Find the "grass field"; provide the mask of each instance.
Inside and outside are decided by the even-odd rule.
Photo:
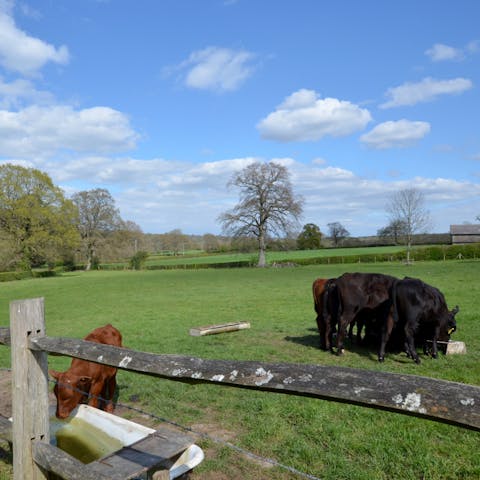
[[[306,250],[278,251],[268,251],[266,254],[267,263],[278,262],[289,260],[312,258],[356,255],[369,254],[373,255],[378,254],[401,252],[406,247],[398,246],[380,246],[378,247],[340,248],[330,249]],[[191,253],[184,255],[172,256],[150,255],[146,263],[147,266],[165,265],[176,265],[224,263],[232,262],[249,261],[255,264],[258,260],[258,253],[251,253],[206,254],[196,253]]]
[[[399,264],[333,265],[272,269],[254,269],[91,272],[73,272],[60,277],[0,283],[0,326],[8,326],[9,301],[44,296],[48,335],[82,337],[96,327],[110,322],[122,331],[125,346],[142,351],[183,354],[207,358],[253,360],[339,365],[381,371],[413,374],[480,385],[480,332],[478,327],[480,303],[480,261],[450,262],[418,263],[409,267]],[[227,440],[260,456],[270,458],[322,479],[376,480],[399,479],[480,479],[479,434],[468,430],[396,414],[312,399],[208,385],[189,385],[119,371],[119,403],[130,403],[156,415]],[[454,339],[467,342],[468,355],[441,356],[438,360],[423,358],[419,366],[402,355],[388,355],[383,365],[376,362],[376,352],[350,346],[342,358],[319,350],[310,286],[316,277],[336,277],[346,271],[376,271],[400,277],[407,275],[420,278],[442,290],[450,307],[460,305]],[[274,467],[268,468],[210,440],[200,440],[207,457],[191,476],[192,480],[207,479],[298,479],[299,475]],[[191,337],[188,332],[191,327],[241,320],[251,321],[249,330],[202,337]],[[70,362],[67,358],[49,357],[51,368],[66,369]],[[0,347],[0,367],[8,367],[10,363],[8,347]]]

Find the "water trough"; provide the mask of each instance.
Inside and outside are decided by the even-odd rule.
[[[96,467],[107,464],[126,473],[125,478],[131,478],[150,479],[155,471],[168,466],[170,480],[174,479],[179,477],[200,464],[204,458],[204,454],[201,448],[193,443],[191,437],[166,428],[158,430],[153,429],[123,418],[86,405],[79,405],[66,420],[57,420],[52,409],[50,425],[51,443],[57,446],[85,464],[95,463]],[[134,455],[139,455],[137,463],[143,468],[141,473],[131,464],[135,462]],[[169,444],[164,447],[156,448],[159,442]],[[127,472],[126,459],[131,470],[131,474]]]

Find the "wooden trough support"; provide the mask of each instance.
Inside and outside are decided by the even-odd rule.
[[[138,478],[148,472],[155,471],[154,478],[169,478],[169,469],[175,461],[193,442],[192,437],[178,432],[174,432],[166,427],[161,427],[159,430],[134,444],[123,448],[97,461],[92,462],[86,465],[63,451],[51,445],[41,442],[35,442],[33,450],[35,462],[47,470],[58,475],[67,480],[128,480]]]

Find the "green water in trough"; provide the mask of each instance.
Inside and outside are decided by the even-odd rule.
[[[95,427],[91,424],[79,418],[74,417],[65,421],[58,420],[55,416],[50,419],[51,431],[51,443],[63,450],[85,464],[95,461],[120,449],[124,446],[118,439],[111,437],[103,431]]]

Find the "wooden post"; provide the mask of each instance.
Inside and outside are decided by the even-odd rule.
[[[12,370],[13,456],[14,480],[34,480],[47,479],[49,475],[33,462],[32,449],[32,441],[37,440],[49,442],[48,379],[48,361],[46,352],[29,350],[29,339],[45,336],[44,302],[43,298],[15,301],[10,303],[10,321]]]

